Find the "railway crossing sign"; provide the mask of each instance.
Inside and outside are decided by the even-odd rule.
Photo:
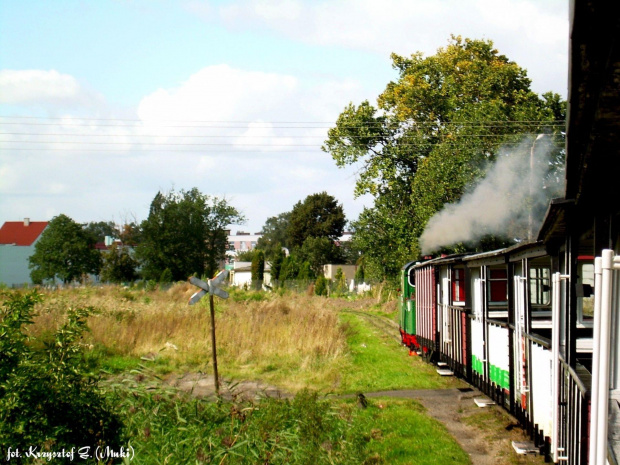
[[[204,295],[209,294],[210,308],[211,328],[212,351],[214,375],[214,382],[216,394],[219,397],[219,380],[217,364],[215,328],[214,295],[225,299],[229,297],[228,293],[219,287],[224,282],[228,275],[228,270],[220,271],[213,279],[210,279],[206,282],[198,278],[194,277],[189,278],[190,283],[200,288],[201,290],[193,294],[189,301],[189,305],[193,305],[199,301]]]
[[[217,274],[215,278],[211,279],[206,282],[196,277],[190,277],[189,282],[202,289],[192,295],[189,301],[189,305],[193,305],[199,301],[204,296],[208,293],[211,295],[216,295],[224,299],[229,297],[228,293],[219,287],[224,281],[228,275],[228,271],[224,270]]]

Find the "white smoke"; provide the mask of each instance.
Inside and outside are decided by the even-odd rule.
[[[525,140],[516,148],[500,150],[496,163],[490,167],[483,179],[457,203],[447,205],[430,219],[419,241],[422,253],[429,253],[441,247],[463,242],[475,242],[488,235],[499,235],[517,239],[527,239],[528,233],[535,238],[550,198],[558,195],[560,182],[555,178],[549,178],[550,158],[553,147],[549,136],[538,136],[536,140],[532,137]]]

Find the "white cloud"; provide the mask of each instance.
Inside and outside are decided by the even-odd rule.
[[[309,194],[324,191],[346,194],[347,198],[338,198],[354,216],[362,208],[351,207],[354,179],[336,168],[330,156],[319,150],[327,131],[324,122],[334,121],[346,102],[364,99],[362,87],[355,81],[306,81],[291,75],[258,72],[234,68],[227,65],[215,65],[197,71],[175,88],[162,88],[144,97],[137,108],[138,121],[106,121],[81,119],[78,111],[64,113],[54,126],[39,126],[36,132],[44,135],[11,136],[11,140],[23,142],[2,143],[0,155],[0,213],[6,220],[27,216],[44,220],[51,214],[65,213],[79,221],[119,219],[120,212],[131,212],[140,220],[146,218],[150,202],[158,190],[199,188],[203,193],[225,197],[249,218],[245,228],[259,231],[267,218],[291,209],[294,204]],[[14,126],[16,132],[33,132],[27,120]],[[27,104],[38,104],[44,96],[40,95]],[[302,123],[310,121],[323,122],[315,125]],[[74,78],[68,75],[66,81],[76,83]],[[40,144],[29,144],[28,141],[44,141]],[[28,148],[13,151],[9,147]],[[60,137],[52,134],[72,134]]]
[[[477,39],[492,39],[499,51],[527,69],[535,90],[539,92],[550,90],[566,95],[568,19],[568,4],[560,0],[537,1],[531,0],[477,0],[466,2],[459,0],[382,0],[339,0],[304,2],[297,0],[241,0],[233,4],[219,7],[219,14],[222,21],[232,29],[266,29],[298,41],[328,47],[339,47],[374,52],[387,57],[392,52],[405,55],[420,51],[427,55],[434,54],[439,47],[446,45],[451,34]],[[278,7],[286,19],[273,13]]]
[[[55,70],[6,70],[0,70],[0,103],[15,105],[31,105],[56,109],[99,106],[103,105],[103,97],[86,89],[71,75],[59,73]]]
[[[61,74],[54,70],[47,71],[37,70],[0,70],[0,102],[11,104],[46,101],[71,100],[79,96],[81,91],[76,79],[69,75]]]
[[[266,113],[283,105],[298,86],[298,80],[292,76],[241,70],[222,64],[207,67],[190,76],[188,80],[176,89],[160,89],[144,98],[139,104],[138,115],[142,120],[203,120],[222,121],[241,120],[240,116],[250,119],[259,118]]]

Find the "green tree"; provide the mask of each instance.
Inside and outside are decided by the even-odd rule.
[[[265,260],[264,254],[262,250],[257,250],[252,260],[251,269],[251,274],[252,284],[255,289],[261,289],[264,278]]]
[[[267,219],[261,231],[262,236],[257,240],[257,248],[262,249],[265,253],[266,259],[271,260],[273,259],[274,255],[280,251],[282,247],[289,248],[289,250],[291,246],[288,234],[288,229],[290,221],[291,212],[285,212]]]
[[[289,255],[283,259],[282,265],[280,273],[279,279],[282,284],[287,281],[291,281],[297,279],[300,270],[300,266],[295,256],[293,255]]]
[[[346,278],[343,271],[341,267],[338,267],[335,274],[334,279],[333,288],[336,295],[341,295],[347,292],[347,287]]]
[[[256,248],[248,250],[242,251],[237,252],[235,259],[236,262],[251,262],[255,259],[254,258],[258,252],[259,249]]]
[[[356,285],[361,284],[365,282],[365,264],[363,259],[360,259],[357,265],[354,278]]]
[[[133,246],[140,244],[142,235],[141,226],[135,221],[122,224],[118,232],[118,237],[124,245]]]
[[[398,73],[398,80],[389,83],[377,100],[377,108],[366,101],[359,105],[349,104],[339,116],[335,127],[329,130],[323,149],[331,154],[338,166],[361,165],[355,191],[356,195],[371,194],[375,200],[373,208],[366,210],[354,224],[358,241],[367,259],[367,272],[374,278],[395,278],[403,262],[418,254],[417,240],[429,219],[447,203],[457,201],[484,173],[484,168],[496,158],[500,147],[518,143],[525,134],[549,133],[557,141],[554,160],[561,163],[563,142],[561,132],[565,115],[565,102],[556,94],[547,93],[541,97],[531,91],[526,71],[497,51],[491,41],[452,37],[447,46],[439,49],[435,55],[427,57],[417,53],[408,58],[392,54],[393,66]],[[384,252],[388,247],[394,260],[386,258]]]
[[[327,264],[334,264],[343,263],[343,259],[341,255],[339,247],[335,245],[333,241],[326,237],[307,237],[300,249],[298,251],[298,255],[303,262],[308,262],[314,275],[317,276],[323,273],[323,266]]]
[[[112,244],[107,252],[103,253],[103,261],[101,271],[101,280],[114,283],[130,282],[135,280],[138,276],[136,270],[138,266],[137,262],[132,256],[132,252],[127,248],[116,244]]]
[[[299,272],[297,278],[298,280],[305,281],[313,280],[314,279],[316,275],[309,262],[308,261],[304,261],[300,263]]]
[[[271,265],[271,278],[274,283],[279,282],[282,267],[285,256],[284,252],[281,247],[274,252],[272,256]]]
[[[81,225],[62,213],[52,219],[35,245],[35,252],[29,259],[29,266],[31,270],[31,278],[34,283],[41,283],[45,280],[51,280],[58,279],[65,283],[80,279],[83,275],[92,274],[98,274],[101,266],[101,257],[99,252],[94,248],[95,238],[84,230]]]
[[[143,266],[143,276],[147,279],[158,280],[164,270],[168,268],[171,272],[174,281],[185,280],[191,275],[204,276],[214,276],[218,269],[219,262],[224,259],[228,241],[225,228],[231,224],[238,224],[244,221],[243,216],[224,199],[202,194],[196,187],[188,191],[182,190],[178,192],[172,190],[166,194],[158,192],[151,204],[148,218],[141,225],[142,235],[140,245],[137,249],[137,255]]]
[[[320,274],[317,278],[315,282],[315,294],[319,296],[326,296],[328,293],[328,281],[323,274]]]
[[[342,234],[346,221],[342,205],[338,204],[337,199],[323,191],[322,193],[313,194],[306,197],[303,202],[298,202],[294,207],[290,214],[289,224],[287,230],[290,246],[293,248],[301,247],[308,237],[324,237],[336,241]]]
[[[89,222],[83,226],[84,230],[89,234],[91,234],[96,242],[104,242],[106,236],[115,238],[119,236],[119,232],[114,222],[111,221],[107,222],[101,221],[99,222]]]

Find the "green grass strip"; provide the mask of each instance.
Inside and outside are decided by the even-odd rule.
[[[357,425],[365,431],[369,439],[366,449],[368,457],[366,463],[377,463],[394,465],[407,464],[443,465],[448,464],[455,465],[471,463],[469,458],[447,431],[444,426],[427,415],[424,408],[418,402],[411,400],[379,399],[368,399],[369,404],[367,409],[360,409],[356,419]]]
[[[350,352],[350,361],[343,371],[340,386],[340,391],[345,392],[376,391],[402,389],[440,389],[454,386],[454,380],[439,377],[431,365],[425,363],[418,357],[410,357],[406,348],[384,333],[376,329],[362,317],[354,314],[341,313],[341,323],[347,328],[347,340]]]

